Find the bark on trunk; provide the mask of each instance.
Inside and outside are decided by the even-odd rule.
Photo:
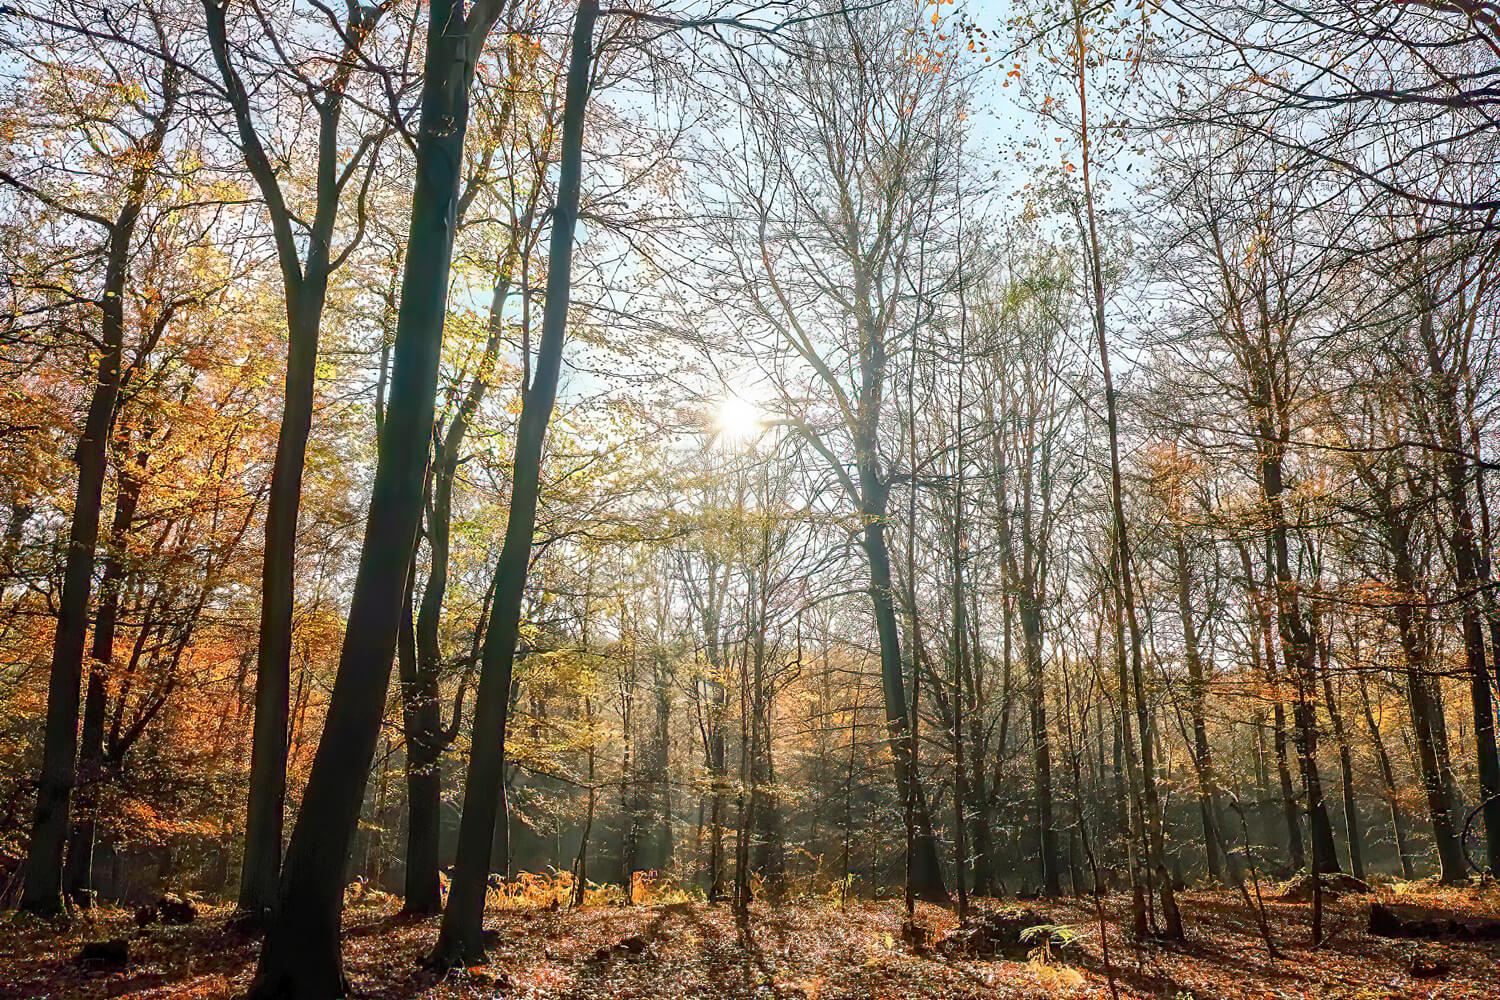
[[[314,404],[319,334],[333,262],[331,246],[341,195],[355,164],[341,164],[340,136],[344,91],[356,62],[355,55],[382,10],[371,6],[370,16],[351,22],[344,37],[342,56],[312,105],[318,119],[314,213],[303,240],[297,237],[277,172],[254,124],[248,91],[232,62],[226,22],[227,3],[204,0],[205,22],[213,56],[236,127],[241,152],[268,210],[282,279],[288,331],[288,349],[281,423],[273,462],[263,550],[261,604],[246,834],[238,903],[242,920],[262,923],[275,907],[281,856],[289,718],[290,664],[295,591],[296,535],[303,477]]]
[[[1178,607],[1184,640],[1184,654],[1189,677],[1189,695],[1194,751],[1193,755],[1208,868],[1214,877],[1234,886],[1240,882],[1239,864],[1228,850],[1224,833],[1226,826],[1216,784],[1212,754],[1207,734],[1206,713],[1207,686],[1191,599],[1191,569],[1186,545],[1179,536],[1174,545],[1178,583]]]
[[[282,871],[276,916],[269,928],[250,995],[256,1000],[319,1000],[347,994],[340,961],[340,918],[345,868],[386,703],[410,556],[419,521],[444,323],[470,84],[478,54],[498,12],[498,5],[479,3],[467,12],[449,0],[430,4],[410,225],[389,395],[371,500],[339,666],[322,735]]]
[[[944,883],[927,801],[920,779],[914,768],[908,722],[909,708],[906,696],[889,556],[884,530],[885,504],[879,503],[877,509],[866,512],[862,543],[870,568],[871,592],[880,650],[882,686],[888,731],[895,765],[898,791],[902,801],[911,803],[914,832],[909,867],[912,890],[919,899],[947,903],[949,897]],[[864,496],[883,496],[883,488],[872,482],[866,482]]]
[[[483,652],[482,670],[474,720],[475,740],[471,750],[453,879],[434,958],[442,966],[483,961],[482,923],[491,845],[498,808],[498,790],[503,777],[504,746],[514,658],[536,517],[544,443],[555,400],[566,333],[571,280],[571,265],[581,178],[582,137],[592,60],[593,27],[598,11],[597,0],[582,0],[573,25],[563,111],[563,134],[557,202],[554,207],[542,333],[531,385],[525,389],[513,464],[511,503],[505,538],[495,576],[494,606]]]
[[[409,580],[398,637],[397,662],[402,688],[403,726],[406,736],[407,832],[405,858],[403,912],[412,915],[436,914],[441,908],[439,865],[441,803],[441,754],[443,749],[436,674],[423,673],[419,665],[419,656],[411,614],[412,592]],[[409,573],[415,570],[415,559]]]
[[[104,776],[105,754],[105,725],[107,685],[112,666],[116,631],[126,569],[125,548],[141,493],[140,473],[122,468],[118,471],[119,487],[110,533],[110,547],[100,585],[100,599],[94,627],[89,674],[83,714],[79,760],[80,787],[77,815],[68,842],[64,875],[64,890],[75,905],[86,906],[92,901],[93,861],[98,792]],[[137,453],[136,464],[143,467],[149,453]]]
[[[1042,875],[1043,893],[1048,896],[1061,895],[1061,864],[1058,833],[1055,825],[1053,783],[1050,740],[1047,727],[1040,609],[1023,596],[1020,602],[1020,616],[1027,669],[1028,691],[1038,825],[1038,838]]]
[[[1469,492],[1470,469],[1465,449],[1466,440],[1458,395],[1464,358],[1460,355],[1450,372],[1431,303],[1424,303],[1418,331],[1427,354],[1429,391],[1432,398],[1434,430],[1441,449],[1441,470],[1450,514],[1449,547],[1453,560],[1455,584],[1462,612],[1461,632],[1470,691],[1478,774],[1486,837],[1487,858],[1491,868],[1500,867],[1500,754],[1496,746],[1495,714],[1481,621],[1480,570],[1482,561]]]
[[[1383,789],[1391,819],[1393,841],[1396,847],[1403,878],[1410,880],[1415,877],[1415,869],[1409,846],[1409,833],[1405,815],[1400,807],[1399,794],[1392,763],[1371,705],[1364,675],[1359,678],[1361,696],[1365,719],[1381,776]]]
[[[1418,754],[1419,773],[1427,799],[1428,815],[1438,853],[1440,880],[1446,884],[1460,880],[1467,876],[1456,816],[1456,805],[1438,750],[1440,743],[1434,734],[1447,729],[1441,706],[1434,701],[1429,683],[1431,671],[1425,634],[1425,615],[1419,616],[1415,598],[1418,593],[1415,567],[1412,562],[1409,538],[1405,524],[1397,520],[1391,507],[1386,506],[1386,540],[1391,552],[1396,583],[1402,598],[1393,610],[1405,662],[1406,689]]]
[[[100,299],[100,351],[92,394],[75,455],[78,477],[70,523],[49,679],[42,761],[25,865],[21,909],[50,918],[62,911],[63,857],[71,825],[72,792],[76,783],[80,692],[91,595],[110,439],[119,395],[125,325],[125,293],[128,280],[131,246],[150,178],[167,133],[176,102],[176,70],[169,66],[163,71],[163,104],[148,135],[140,142],[121,208],[107,229],[105,270]]]
[[[1357,809],[1351,748],[1333,683],[1330,661],[1331,655],[1326,637],[1318,642],[1318,657],[1324,695],[1339,755],[1343,809],[1351,875],[1362,880],[1365,876],[1362,846],[1362,836]]]

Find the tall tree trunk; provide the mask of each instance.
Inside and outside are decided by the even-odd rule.
[[[1466,668],[1469,679],[1481,801],[1486,833],[1486,855],[1491,869],[1500,867],[1500,756],[1497,752],[1493,695],[1486,656],[1479,606],[1476,541],[1468,496],[1466,463],[1456,449],[1443,462],[1453,523],[1449,541],[1454,560],[1455,578],[1462,606],[1461,628]]]
[[[1426,390],[1431,400],[1433,431],[1440,449],[1439,463],[1449,510],[1448,545],[1453,558],[1454,580],[1461,611],[1461,633],[1470,692],[1481,801],[1485,823],[1487,856],[1491,869],[1500,868],[1500,754],[1497,750],[1492,685],[1487,664],[1482,622],[1481,571],[1485,561],[1480,549],[1469,493],[1471,472],[1465,446],[1467,442],[1459,397],[1462,373],[1467,366],[1466,347],[1459,345],[1451,367],[1445,356],[1433,304],[1424,297],[1417,331],[1427,356]]]
[[[412,581],[409,576],[398,638],[397,661],[402,690],[403,726],[405,733],[405,772],[407,788],[407,831],[405,855],[403,913],[414,915],[436,914],[441,908],[439,865],[441,801],[441,731],[436,674],[423,674],[412,617]],[[408,572],[415,575],[415,557]]]
[[[726,708],[724,687],[719,678],[721,667],[715,662],[719,659],[717,651],[713,656],[715,679],[710,682],[710,691],[708,747],[708,764],[711,787],[710,824],[710,842],[707,897],[711,903],[722,899],[724,874],[724,826],[725,792],[727,785],[727,765],[724,720]]]
[[[862,495],[881,499],[865,515],[862,543],[870,569],[872,601],[880,651],[882,688],[888,729],[896,771],[898,792],[902,801],[911,803],[913,829],[912,854],[909,863],[912,890],[918,898],[935,902],[947,902],[948,894],[944,883],[926,797],[919,776],[915,771],[897,619],[893,597],[891,567],[885,533],[884,489],[869,475]]]
[[[749,867],[761,880],[769,900],[778,901],[784,888],[785,858],[783,818],[775,787],[775,772],[770,722],[771,712],[767,665],[765,609],[762,605],[760,621],[752,641],[751,715],[752,719],[750,747],[751,788],[749,811],[751,823]]]
[[[203,0],[206,30],[245,162],[260,191],[269,215],[282,278],[288,333],[288,348],[281,421],[271,475],[263,554],[260,625],[246,833],[238,903],[241,920],[262,923],[275,906],[281,857],[288,734],[291,644],[295,594],[296,531],[314,402],[319,335],[333,261],[331,244],[343,188],[354,164],[341,164],[340,136],[344,91],[356,62],[355,54],[384,8],[370,7],[370,16],[351,22],[344,36],[342,55],[312,106],[318,119],[314,212],[304,239],[298,239],[278,174],[254,124],[249,94],[231,59],[226,20],[227,2]]]
[[[1440,880],[1446,884],[1461,880],[1467,875],[1456,817],[1456,805],[1440,759],[1435,731],[1447,728],[1439,705],[1435,705],[1429,684],[1430,668],[1426,638],[1421,633],[1414,599],[1418,592],[1414,566],[1411,561],[1409,540],[1405,526],[1394,518],[1388,506],[1386,513],[1387,542],[1391,550],[1396,582],[1402,596],[1393,611],[1406,664],[1406,686],[1418,756],[1419,773],[1427,799],[1428,813],[1439,858]]]
[[[317,348],[322,308],[322,291],[301,287],[287,290],[289,345],[282,420],[273,464],[265,536],[249,792],[244,851],[238,903],[242,915],[259,922],[274,908],[281,858],[288,736],[291,643],[295,590],[296,526],[313,405]]]
[[[587,856],[596,810],[597,790],[595,782],[597,749],[591,737],[587,752],[587,768],[588,788],[585,821],[572,868],[573,886],[571,905],[575,908],[582,906],[585,900],[587,880]],[[586,695],[584,699],[585,720],[592,730],[593,723],[593,700]]]
[[[469,87],[478,55],[500,8],[498,3],[480,2],[467,12],[451,0],[436,0],[430,5],[410,225],[390,388],[372,495],[339,666],[322,734],[281,875],[278,912],[268,931],[251,993],[254,1000],[317,1000],[346,995],[339,946],[343,880],[388,691],[411,552],[419,522],[447,299],[460,170],[468,119]]]
[[[1180,536],[1175,540],[1174,551],[1177,566],[1178,606],[1184,641],[1184,655],[1189,676],[1190,710],[1193,735],[1193,755],[1207,862],[1211,875],[1234,886],[1240,881],[1238,864],[1226,845],[1225,824],[1214,773],[1213,760],[1207,733],[1206,714],[1207,686],[1191,599],[1191,569],[1186,545]]]
[[[1362,846],[1362,836],[1357,809],[1351,748],[1334,687],[1330,662],[1331,654],[1327,637],[1319,628],[1314,616],[1314,628],[1318,630],[1318,658],[1324,695],[1339,755],[1341,779],[1342,801],[1351,875],[1362,880],[1365,876]]]
[[[107,684],[112,665],[119,610],[126,573],[126,546],[142,488],[140,472],[121,465],[116,472],[119,484],[110,534],[110,546],[101,580],[82,723],[79,768],[81,781],[77,814],[69,837],[64,874],[64,890],[75,905],[86,906],[91,900],[98,787],[104,776]],[[142,450],[135,457],[137,466],[144,466],[149,453]],[[117,447],[128,453],[128,440],[121,440]]]
[[[709,903],[722,900],[724,870],[724,799],[727,786],[727,760],[724,730],[727,696],[723,682],[724,670],[718,636],[717,612],[711,610],[706,614],[704,623],[706,651],[711,676],[705,682],[704,761],[710,783],[708,829],[709,840],[705,891]],[[711,575],[711,587],[717,581]]]
[[[1276,664],[1277,660],[1271,614],[1265,592],[1269,587],[1259,585],[1248,546],[1241,544],[1239,551],[1250,599],[1254,630],[1258,633],[1258,643],[1252,635],[1250,650],[1254,665],[1263,671],[1273,699],[1272,711],[1273,745],[1277,772],[1279,799],[1287,836],[1288,855],[1292,869],[1301,869],[1307,864],[1294,786],[1290,769],[1285,712]]]
[[[662,871],[672,865],[674,836],[671,801],[670,748],[671,681],[670,665],[662,651],[653,649],[653,702],[654,708],[649,770],[651,809],[653,828],[650,839],[652,867]]]
[[[1146,849],[1145,810],[1140,788],[1142,782],[1131,720],[1131,701],[1128,642],[1119,575],[1120,549],[1112,544],[1110,583],[1113,598],[1110,602],[1114,633],[1114,646],[1118,708],[1118,721],[1115,727],[1116,799],[1121,816],[1132,895],[1132,931],[1137,938],[1144,938],[1150,930],[1148,898],[1151,877],[1142,861],[1142,852]]]
[[[1103,259],[1098,236],[1093,192],[1086,91],[1087,62],[1082,10],[1076,0],[1073,5],[1077,82],[1080,111],[1085,227],[1092,295],[1091,300],[1098,354],[1104,383],[1106,423],[1110,458],[1110,496],[1117,553],[1119,591],[1129,638],[1130,664],[1140,745],[1141,782],[1149,860],[1162,908],[1165,937],[1180,940],[1184,935],[1171,877],[1166,866],[1163,810],[1159,795],[1149,706],[1146,700],[1141,628],[1136,607],[1132,560],[1124,504],[1120,457],[1117,403],[1111,367],[1106,328]]]
[[[1129,639],[1130,667],[1140,743],[1141,783],[1148,856],[1162,907],[1165,937],[1180,940],[1184,935],[1172,880],[1166,865],[1163,809],[1159,797],[1149,706],[1145,697],[1143,641],[1134,592],[1134,573],[1124,503],[1119,444],[1118,413],[1108,343],[1103,272],[1104,262],[1098,235],[1093,189],[1087,94],[1087,45],[1081,5],[1073,0],[1076,83],[1079,107],[1084,232],[1089,263],[1092,317],[1104,389],[1106,422],[1110,461],[1110,498],[1116,549],[1120,599]]]
[[[1365,678],[1361,673],[1359,680],[1363,711],[1382,780],[1382,786],[1391,818],[1392,834],[1398,855],[1402,877],[1409,880],[1416,876],[1410,849],[1410,839],[1405,815],[1400,806],[1399,793],[1391,760],[1371,705]]]
[[[965,814],[969,799],[968,786],[968,765],[966,756],[968,683],[967,631],[964,625],[964,606],[960,512],[955,524],[953,606],[952,692],[953,716],[952,732],[955,880],[958,899],[958,914],[961,921],[967,917],[969,902],[968,878],[967,871],[970,864],[969,825]],[[962,506],[961,488],[957,508]]]
[[[466,433],[487,392],[504,338],[504,306],[509,295],[521,244],[531,229],[532,214],[528,210],[500,261],[491,296],[487,339],[477,370],[437,444],[427,485],[425,538],[430,555],[414,623],[408,606],[402,626],[412,631],[411,653],[401,674],[404,727],[407,745],[408,828],[404,912],[415,915],[438,913],[441,907],[439,860],[442,807],[442,756],[457,735],[460,705],[456,704],[452,723],[445,728],[439,708],[443,657],[439,638],[450,565],[453,493]],[[408,604],[416,582],[408,582]]]
[[[44,917],[62,912],[63,855],[71,827],[71,797],[76,782],[80,692],[90,601],[108,455],[120,386],[125,325],[125,296],[133,237],[145,200],[147,185],[164,142],[176,104],[176,70],[168,64],[163,73],[163,104],[148,135],[139,143],[121,208],[107,229],[105,270],[100,299],[99,355],[90,402],[75,454],[78,476],[70,524],[49,678],[41,769],[25,866],[21,908]]]
[[[1407,672],[1407,690],[1413,718],[1413,724],[1423,785],[1428,801],[1429,817],[1439,855],[1439,878],[1444,884],[1462,881],[1467,875],[1458,829],[1456,801],[1436,750],[1437,741],[1434,734],[1441,723],[1425,675],[1409,666]]]
[[[1289,532],[1283,504],[1282,436],[1276,433],[1269,419],[1271,391],[1265,388],[1258,423],[1262,493],[1269,524],[1266,534],[1267,564],[1273,577],[1269,585],[1274,592],[1277,623],[1286,670],[1294,689],[1293,720],[1296,747],[1307,804],[1314,876],[1340,871],[1318,760],[1318,739],[1314,697],[1317,673],[1315,644],[1301,606],[1301,586],[1294,578],[1290,569]],[[1269,384],[1269,376],[1261,373],[1258,384]]]
[[[504,750],[512,671],[535,523],[544,443],[555,401],[566,334],[571,281],[571,266],[581,179],[582,138],[592,59],[593,30],[598,11],[597,0],[581,0],[573,26],[564,101],[560,173],[553,215],[542,333],[531,385],[524,392],[513,463],[511,502],[504,543],[497,567],[493,610],[484,645],[481,676],[474,720],[475,738],[471,750],[453,879],[434,958],[439,965],[483,961],[482,924],[489,860],[503,772]]]
[[[1054,795],[1050,741],[1047,727],[1040,609],[1025,595],[1021,595],[1019,610],[1027,672],[1040,857],[1042,870],[1043,893],[1048,896],[1061,895],[1061,861],[1058,836],[1054,815]]]
[[[968,597],[970,603],[964,617],[968,629],[969,689],[968,728],[970,749],[967,753],[968,778],[965,782],[968,796],[966,812],[970,829],[965,841],[971,859],[972,875],[972,893],[977,896],[994,895],[993,857],[993,826],[992,787],[985,773],[990,749],[991,733],[985,720],[989,697],[984,680],[985,661],[980,636],[980,617],[977,588],[970,587]],[[1002,680],[1001,698],[1008,695]]]

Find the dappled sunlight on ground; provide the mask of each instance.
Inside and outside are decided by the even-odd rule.
[[[1125,997],[1312,997],[1345,998],[1500,997],[1500,943],[1414,942],[1373,938],[1364,932],[1368,903],[1376,899],[1448,907],[1473,915],[1500,915],[1500,889],[1442,889],[1412,882],[1328,902],[1326,947],[1309,947],[1308,905],[1265,899],[1269,922],[1281,958],[1268,957],[1251,910],[1225,892],[1188,892],[1182,899],[1190,939],[1185,947],[1134,943],[1118,931],[1129,912],[1126,897],[1106,898],[1111,962],[1105,969],[1096,914],[1090,899],[1026,905],[1069,927],[1076,939],[1046,962],[1017,956],[1016,960],[949,959],[924,946],[919,954],[904,943],[900,902],[852,902],[847,910],[820,903],[793,903],[772,909],[756,904],[746,927],[738,926],[729,907],[682,901],[654,906],[593,905],[580,910],[507,906],[492,909],[486,923],[497,932],[491,964],[438,977],[418,964],[437,936],[437,919],[403,919],[388,896],[346,913],[345,967],[358,996],[380,1000],[400,998],[743,998],[747,1000],[897,1000],[910,997],[1108,997],[1110,968]],[[13,917],[0,945],[0,998],[228,998],[243,994],[253,970],[257,941],[224,929],[225,909],[211,907],[193,925],[137,930],[127,911],[110,909],[60,935],[23,917]],[[132,963],[121,972],[84,972],[72,961],[82,941],[129,937]],[[957,924],[951,912],[923,904],[918,917],[934,938]]]

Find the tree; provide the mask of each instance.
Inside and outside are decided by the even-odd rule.
[[[268,46],[266,64],[276,67],[256,82],[254,99],[233,60],[253,43],[230,39],[224,0],[204,0],[203,9],[210,46],[233,122],[235,140],[269,217],[284,294],[288,347],[281,429],[272,466],[270,503],[266,520],[259,643],[257,649],[255,726],[239,909],[249,921],[263,921],[275,903],[282,839],[298,510],[314,405],[319,336],[331,276],[357,248],[364,230],[364,194],[375,172],[379,143],[390,129],[383,124],[366,125],[351,155],[341,132],[351,86],[367,37],[373,33],[386,7],[350,4],[343,25],[328,11],[328,24],[308,25],[312,33],[333,35],[331,55],[316,46],[294,56],[285,47],[293,31],[258,15],[253,24]],[[304,224],[299,191],[288,190],[297,179],[276,165],[300,160],[301,150],[270,151],[256,123],[256,102],[271,97],[270,112],[284,111],[285,88],[289,89],[318,122],[309,169],[312,176],[311,219]],[[340,251],[333,246],[345,192],[362,175],[356,225]],[[327,63],[333,68],[323,76],[311,77],[302,67]]]
[[[888,12],[864,11],[802,25],[794,31],[803,55],[785,66],[736,66],[746,148],[721,160],[728,185],[709,194],[714,219],[728,212],[735,225],[704,234],[729,267],[747,334],[771,356],[794,358],[801,368],[768,371],[785,422],[820,459],[849,513],[866,560],[890,743],[901,799],[912,803],[916,829],[911,873],[916,890],[923,898],[946,899],[929,810],[915,765],[889,541],[892,491],[897,482],[886,424],[892,380],[902,347],[945,282],[940,254],[924,249],[953,210],[953,193],[947,183],[961,128],[959,87],[944,72],[928,72],[905,46],[907,21]]]
[[[277,917],[268,929],[251,995],[257,999],[341,996],[348,990],[340,969],[339,944],[344,872],[384,708],[411,553],[420,516],[425,462],[430,439],[471,83],[478,56],[500,11],[500,3],[483,0],[470,8],[440,0],[430,5],[407,252],[389,390],[372,495],[338,671],[322,736],[284,862]]]
[[[562,116],[563,126],[557,199],[553,207],[546,296],[541,337],[531,382],[524,390],[513,465],[511,502],[504,543],[495,573],[494,608],[485,641],[474,720],[476,734],[465,783],[464,808],[453,880],[434,959],[440,966],[484,961],[482,922],[492,840],[503,773],[505,731],[520,614],[535,527],[543,447],[557,392],[568,318],[572,252],[581,183],[583,131],[593,57],[592,39],[598,11],[596,0],[581,0],[574,22]]]
[[[411,914],[437,913],[441,907],[439,853],[443,752],[459,736],[466,683],[460,683],[448,724],[442,723],[440,686],[444,667],[441,626],[450,573],[455,490],[467,438],[499,373],[501,349],[509,347],[511,301],[520,285],[529,305],[530,262],[541,233],[538,207],[555,139],[555,110],[550,105],[535,113],[528,111],[540,52],[517,37],[528,25],[519,23],[504,48],[503,84],[496,98],[498,107],[481,107],[485,138],[459,203],[463,213],[490,208],[484,190],[499,183],[491,177],[497,157],[504,172],[509,217],[494,259],[490,300],[483,331],[483,344],[470,372],[467,366],[447,395],[448,406],[436,425],[423,507],[428,558],[418,600],[418,552],[414,552],[402,627],[410,631],[410,640],[398,652],[405,734],[408,806],[404,909]]]
[[[43,178],[34,181],[7,170],[0,172],[0,181],[80,225],[94,227],[102,234],[96,250],[103,273],[89,277],[97,283],[97,295],[83,294],[81,303],[96,311],[98,356],[94,382],[74,457],[78,470],[49,677],[46,735],[27,859],[22,907],[46,917],[61,913],[64,851],[70,829],[72,791],[76,783],[80,689],[106,474],[119,394],[127,326],[126,295],[137,225],[153,195],[159,160],[178,113],[180,77],[162,25],[153,9],[132,20],[131,29],[146,32],[162,68],[152,93],[114,105],[121,140],[96,209],[47,192]],[[125,79],[137,78],[137,70],[121,52],[105,49],[94,54],[119,61],[118,73]],[[71,24],[61,30],[64,43],[76,46],[83,32]],[[75,69],[63,61],[56,66],[60,78]]]

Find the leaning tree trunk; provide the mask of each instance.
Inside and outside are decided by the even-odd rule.
[[[110,534],[110,547],[100,585],[100,600],[94,628],[89,675],[83,713],[79,759],[80,790],[77,814],[68,842],[63,885],[68,898],[81,907],[91,903],[98,788],[104,776],[106,691],[113,655],[120,606],[126,570],[125,547],[137,507],[142,486],[139,475],[127,473],[122,467],[118,472],[119,487]],[[146,451],[137,455],[137,463],[143,465],[148,457]]]
[[[318,119],[314,210],[304,239],[298,238],[277,170],[253,122],[250,94],[232,62],[224,0],[203,0],[205,27],[248,171],[256,182],[269,215],[282,279],[288,331],[288,349],[280,429],[272,469],[265,531],[250,776],[245,839],[238,904],[241,920],[264,923],[276,903],[282,841],[289,715],[290,667],[295,590],[296,532],[314,401],[319,334],[333,262],[331,245],[343,186],[354,163],[340,165],[339,129],[345,88],[357,62],[354,55],[380,15],[380,8],[370,7],[368,16],[350,24],[343,37],[344,52],[313,102]]]
[[[70,525],[49,679],[42,761],[26,862],[21,909],[50,917],[62,912],[63,855],[71,827],[71,797],[76,782],[80,692],[91,594],[111,432],[119,394],[125,325],[124,304],[131,246],[154,161],[164,142],[175,99],[174,74],[168,70],[165,103],[141,149],[128,184],[124,204],[108,229],[105,273],[101,297],[100,351],[92,394],[75,455],[78,477]]]
[[[542,332],[531,384],[524,391],[513,462],[512,495],[504,543],[496,571],[494,606],[485,643],[474,721],[475,738],[471,750],[453,881],[433,959],[441,966],[484,961],[482,926],[490,854],[504,764],[504,748],[512,671],[537,510],[544,443],[556,397],[566,333],[571,283],[571,265],[581,178],[582,138],[592,59],[592,34],[598,11],[597,0],[581,0],[573,27],[564,100],[560,172],[552,225]]]
[[[250,996],[257,1000],[322,1000],[347,994],[340,961],[340,918],[345,869],[384,712],[412,548],[419,522],[442,339],[471,80],[477,56],[498,12],[498,5],[477,4],[467,14],[450,0],[430,4],[410,225],[390,387],[370,505],[339,666],[322,735],[284,862],[276,916],[269,928]]]

